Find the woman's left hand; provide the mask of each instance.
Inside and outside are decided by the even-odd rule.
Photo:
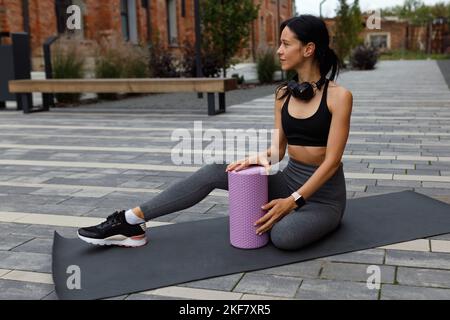
[[[259,236],[260,235],[268,231],[272,228],[275,223],[288,214],[297,207],[297,205],[293,197],[289,196],[288,198],[278,199],[273,200],[267,204],[262,207],[263,210],[269,210],[269,212],[260,219],[253,225],[261,225],[256,232]]]

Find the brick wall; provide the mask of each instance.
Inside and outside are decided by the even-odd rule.
[[[279,0],[279,20],[277,16],[278,15],[277,0],[254,0],[254,4],[259,4],[260,8],[257,19],[252,23],[252,33],[250,37],[249,46],[239,54],[239,55],[248,57],[248,60],[254,60],[259,51],[268,48],[268,47],[276,49],[278,46],[278,39],[279,25],[285,20],[293,16],[294,15],[293,8],[293,0]]]
[[[83,32],[84,44],[88,47],[94,42],[98,41],[103,37],[122,35],[122,31],[120,11],[120,0],[84,0],[83,21]],[[150,0],[151,23],[153,42],[159,38],[161,46],[179,55],[185,40],[193,44],[195,40],[194,9],[194,0],[185,0],[185,18],[182,14],[181,1],[177,1],[177,22],[178,44],[169,46],[168,40],[166,0]],[[241,52],[241,56],[251,56],[252,48],[259,48],[263,46],[276,46],[278,27],[278,23],[284,20],[293,15],[292,8],[293,0],[280,0],[280,21],[277,18],[277,0],[254,0],[255,3],[261,3],[261,8],[258,20],[253,23],[253,40],[249,41],[249,47]],[[30,29],[33,61],[33,70],[43,70],[43,55],[42,46],[47,38],[57,34],[57,25],[55,7],[55,0],[29,0]],[[11,32],[24,32],[23,23],[22,0],[0,0],[0,10],[4,7],[4,13],[0,12],[0,24],[1,30]],[[136,0],[137,27],[138,41],[144,45],[148,40],[147,19],[147,10],[143,8],[141,0]]]

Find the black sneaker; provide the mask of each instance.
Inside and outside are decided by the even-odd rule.
[[[132,225],[127,222],[125,216],[125,211],[116,211],[108,217],[106,221],[98,225],[90,227],[82,228],[78,229],[78,237],[82,240],[91,244],[98,245],[113,245],[129,247],[137,247],[145,245],[147,243],[146,232],[146,224],[144,223],[136,225]]]

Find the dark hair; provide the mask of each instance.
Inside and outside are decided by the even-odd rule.
[[[334,80],[338,78],[340,61],[334,50],[329,47],[330,38],[328,30],[324,21],[320,18],[313,15],[299,15],[301,16],[291,18],[283,22],[280,26],[280,37],[281,39],[281,34],[285,27],[289,27],[289,28],[303,44],[307,44],[312,41],[315,45],[315,58],[319,63],[321,77],[326,77],[331,70],[330,80]],[[285,87],[290,79],[287,80],[276,88],[276,96],[278,96],[279,91],[284,87]],[[282,99],[289,94],[286,92],[277,99]],[[297,73],[292,80],[299,81]]]

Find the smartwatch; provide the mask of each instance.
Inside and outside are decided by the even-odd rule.
[[[306,204],[305,200],[302,195],[301,195],[297,192],[293,192],[291,196],[293,197],[299,209],[301,207]]]

